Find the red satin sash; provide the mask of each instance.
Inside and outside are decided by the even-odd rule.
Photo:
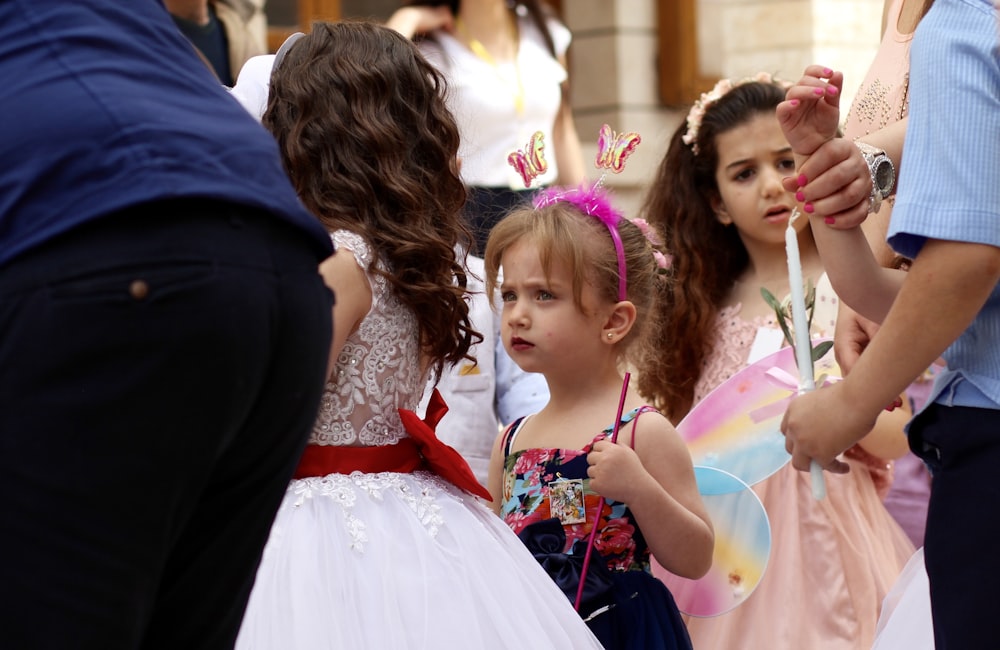
[[[414,440],[406,438],[393,445],[373,447],[356,447],[321,445],[308,445],[293,476],[297,479],[308,477],[319,477],[334,473],[347,474],[356,471],[367,473],[392,472],[401,473],[410,473],[418,469],[424,469],[424,461]]]
[[[425,419],[421,420],[412,410],[398,409],[404,427],[410,436],[393,445],[373,447],[356,447],[317,445],[308,445],[294,474],[295,479],[323,476],[333,473],[348,474],[355,471],[367,473],[387,472],[408,473],[422,469],[432,471],[461,489],[492,502],[492,496],[477,480],[467,462],[457,451],[437,438],[434,428],[449,409],[435,388],[430,400]]]

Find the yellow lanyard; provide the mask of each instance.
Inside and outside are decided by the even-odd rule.
[[[515,49],[513,64],[515,76],[515,83],[512,87],[509,79],[505,75],[501,74],[500,69],[496,61],[479,40],[469,35],[461,18],[456,18],[455,25],[457,30],[467,42],[470,50],[481,60],[493,68],[499,78],[511,88],[516,112],[520,116],[524,114],[525,95],[517,56],[518,41],[516,28],[511,30]]]

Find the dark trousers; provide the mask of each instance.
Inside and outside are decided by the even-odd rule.
[[[996,578],[1000,573],[1000,482],[996,477],[1000,462],[1000,410],[946,406],[932,403],[911,425],[909,436],[911,449],[928,463],[933,476],[925,540],[925,560],[930,586],[936,650],[972,650],[996,647],[1000,633],[1000,617],[997,613]]]
[[[253,209],[211,202],[172,201],[135,207],[76,229],[0,268],[0,646],[14,649],[217,649],[232,648],[274,514],[315,419],[329,355],[332,296],[316,271],[323,252],[295,229]]]

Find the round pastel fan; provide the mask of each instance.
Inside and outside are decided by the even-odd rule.
[[[746,367],[721,384],[697,404],[676,427],[686,442],[694,464],[721,469],[752,485],[772,475],[790,460],[780,428],[783,415],[791,398],[796,394],[798,373],[792,348],[786,347]],[[832,351],[815,362],[816,386],[821,386],[826,378],[839,378],[841,374]]]
[[[771,543],[770,525],[763,505],[751,488],[738,478],[724,471],[704,466],[695,466],[696,481],[715,531],[715,543],[712,567],[705,576],[695,581],[674,575],[652,560],[652,572],[670,589],[681,612],[696,617],[716,616],[730,611],[749,597],[763,577],[769,558]]]

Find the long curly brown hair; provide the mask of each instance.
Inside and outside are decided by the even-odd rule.
[[[409,41],[391,29],[367,21],[315,22],[310,33],[295,44],[272,73],[267,108],[262,121],[278,141],[283,163],[303,203],[331,231],[344,228],[362,236],[386,265],[388,272],[371,269],[385,277],[400,300],[417,315],[422,350],[440,375],[443,365],[469,358],[469,348],[482,337],[472,329],[465,295],[466,275],[455,248],[472,240],[460,214],[467,194],[457,172],[458,129],[443,100],[444,80]]]
[[[658,331],[661,361],[644,370],[638,378],[639,391],[675,423],[691,409],[696,383],[712,350],[712,338],[721,304],[749,263],[748,254],[735,228],[725,226],[718,220],[711,203],[720,197],[715,175],[718,162],[716,139],[719,135],[746,123],[759,114],[772,114],[786,93],[779,83],[745,82],[734,87],[705,112],[697,137],[698,155],[682,139],[688,128],[686,121],[675,130],[640,213],[665,235],[665,247],[673,256],[670,299],[663,301],[662,328]]]

